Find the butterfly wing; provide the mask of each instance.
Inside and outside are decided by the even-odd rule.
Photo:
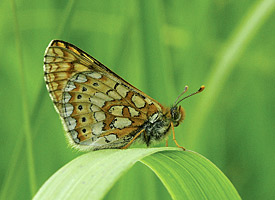
[[[55,107],[61,118],[68,137],[71,144],[76,148],[82,150],[93,150],[109,148],[119,148],[124,146],[141,130],[143,125],[153,113],[160,111],[164,108],[159,103],[142,92],[124,80],[91,56],[86,53],[75,46],[66,42],[58,40],[52,40],[46,50],[44,60],[44,78],[51,98],[54,103]]]

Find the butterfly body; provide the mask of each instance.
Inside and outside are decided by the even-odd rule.
[[[173,106],[171,109],[166,109],[167,113],[159,112],[158,112],[152,115],[147,122],[145,122],[143,126],[144,130],[144,134],[142,135],[142,139],[146,144],[148,146],[152,143],[150,142],[158,141],[162,140],[169,132],[171,127],[171,123],[172,123],[176,124],[173,126],[178,126],[181,121],[183,121],[184,117],[184,110],[180,107],[181,108],[177,108],[176,112],[178,112],[178,116],[180,116],[176,119],[173,119],[171,113],[172,109],[173,110]]]
[[[60,116],[67,134],[66,134],[72,146],[80,150],[93,150],[128,147],[135,139],[145,142],[149,146],[151,142],[160,140],[166,136],[172,126],[177,126],[184,118],[184,113],[183,108],[175,105],[169,108],[163,106],[155,100],[133,86],[124,80],[91,56],[72,44],[59,40],[52,40],[46,50],[44,58],[44,77],[48,91],[57,111]]]

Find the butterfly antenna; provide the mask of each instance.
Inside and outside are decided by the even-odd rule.
[[[182,94],[183,94],[187,91],[188,87],[186,85],[185,89],[180,96],[178,97],[175,103],[175,107],[176,106],[182,101],[185,99],[190,97],[201,92],[206,88],[204,87],[206,86],[202,85],[197,92],[191,94],[183,98],[177,102],[177,100],[178,100],[181,95],[182,97]]]
[[[185,93],[188,91],[188,86],[185,86],[184,90],[177,98],[174,103],[174,105],[175,105],[179,104],[177,102],[180,97]]]

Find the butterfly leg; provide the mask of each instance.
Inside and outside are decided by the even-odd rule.
[[[168,147],[168,138],[166,138],[166,147]]]
[[[131,139],[131,140],[128,144],[121,148],[122,149],[127,149],[138,136],[142,134],[141,133],[145,131],[145,129],[143,129],[132,138],[134,139]]]
[[[173,139],[177,147],[182,148],[185,152],[185,148],[179,145],[176,140],[175,136],[175,132],[173,123],[171,121],[171,125],[173,134]]]

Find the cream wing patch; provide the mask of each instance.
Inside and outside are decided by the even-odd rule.
[[[62,108],[62,112],[60,112],[60,115],[63,117],[67,117],[71,116],[72,112],[73,114],[74,109],[73,105],[69,103],[65,103],[67,104],[63,104]]]
[[[90,111],[93,112],[101,111],[101,109],[97,106],[93,104],[90,106]]]
[[[124,99],[129,91],[126,87],[120,84],[118,84],[115,89],[116,89],[117,93],[118,92]]]
[[[75,121],[77,120],[71,117],[66,117],[68,118],[64,118],[64,123],[65,121],[66,127],[67,127],[69,131],[75,129],[77,121]]]
[[[65,103],[63,104],[68,103],[72,96],[67,92],[64,92],[63,94],[62,103]]]
[[[121,129],[122,129],[131,125],[132,123],[132,121],[130,119],[121,117],[116,117],[110,125],[110,127]]]
[[[94,119],[95,117],[96,121],[100,122],[98,121],[102,121],[106,119],[106,116],[104,112],[95,112],[94,115]]]
[[[86,76],[83,74],[77,73],[79,74],[77,74],[71,78],[71,81],[75,82],[82,83],[86,82],[88,80]]]
[[[72,140],[76,143],[80,143],[80,141],[78,137],[77,138],[78,134],[75,130],[72,130],[68,132],[70,133]]]
[[[112,142],[113,142],[117,140],[117,136],[114,134],[110,134],[105,136],[104,136],[106,140],[106,142],[109,142],[107,143]]]
[[[139,96],[135,94],[134,96],[133,94],[132,101],[134,103],[137,108],[141,108],[145,107],[145,103],[146,104],[144,100]]]
[[[98,137],[92,144],[94,146],[101,146],[108,145],[108,143],[111,143],[117,141],[118,139],[117,135],[113,134],[110,134],[102,137]]]
[[[97,97],[106,101],[110,101],[114,99],[109,96],[101,92],[97,92],[96,94],[95,92],[95,97]]]
[[[85,74],[91,77],[92,78],[98,79],[102,78],[102,74],[101,74],[97,72],[86,72]]]
[[[109,113],[110,113],[115,116],[123,116],[123,110],[124,106],[113,106],[109,109]]]
[[[89,98],[89,101],[93,104],[100,108],[104,106],[105,104],[105,100],[104,100],[100,98],[98,98],[94,96],[93,96]]]
[[[129,107],[128,108],[131,115],[131,117],[135,117],[139,115],[139,112],[134,109],[135,108]]]
[[[94,146],[103,146],[107,144],[106,139],[103,137],[99,137],[99,138],[95,140],[96,141],[91,144]]]
[[[101,135],[103,131],[102,132],[104,125],[104,123],[102,122],[97,122],[99,123],[95,123],[91,125],[92,133],[93,135],[97,136]]]
[[[107,95],[114,99],[119,100],[121,99],[121,97],[117,92],[113,90],[109,90],[107,93]]]
[[[68,82],[64,90],[66,92],[72,91],[72,90],[76,88],[75,84],[73,83],[75,82],[69,81]]]

